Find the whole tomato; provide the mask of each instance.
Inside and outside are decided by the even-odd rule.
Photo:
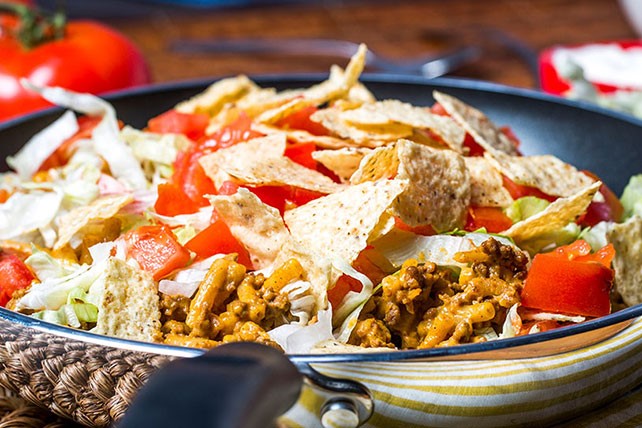
[[[58,86],[75,91],[98,94],[113,90],[150,83],[150,74],[145,59],[136,46],[120,33],[100,23],[91,21],[76,21],[66,22],[61,15],[44,16],[25,5],[9,5],[0,3],[0,8],[6,11],[0,13],[0,50],[2,57],[0,64],[0,121],[49,106],[51,105],[36,94],[22,87],[19,80],[24,77],[37,85]],[[6,9],[13,13],[7,14]]]

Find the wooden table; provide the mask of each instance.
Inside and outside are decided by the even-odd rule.
[[[489,2],[474,0],[385,2],[381,1],[349,1],[328,0],[321,2],[296,2],[284,4],[218,9],[187,9],[147,6],[130,17],[104,19],[135,41],[147,57],[155,82],[162,82],[239,74],[265,74],[287,72],[326,72],[332,63],[345,64],[344,58],[303,55],[255,55],[223,53],[189,53],[176,51],[171,45],[179,39],[262,38],[327,38],[363,42],[379,54],[398,59],[413,58],[466,45],[479,46],[483,52],[479,60],[455,72],[456,76],[485,80],[521,87],[536,87],[537,79],[532,66],[538,52],[551,45],[581,43],[600,40],[627,39],[636,37],[615,0],[587,0],[580,2],[568,0],[500,0]]]

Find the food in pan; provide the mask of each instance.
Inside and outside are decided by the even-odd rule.
[[[282,91],[260,87],[245,76],[224,79],[148,122],[142,131],[119,121],[113,107],[97,97],[54,88],[27,86],[69,111],[36,135],[8,162],[13,171],[1,175],[0,233],[3,304],[9,308],[51,322],[112,336],[183,346],[208,348],[231,341],[256,341],[294,353],[428,348],[486,341],[542,331],[606,315],[622,306],[639,304],[642,181],[634,176],[620,201],[598,178],[550,155],[521,156],[518,139],[509,129],[496,126],[480,111],[449,94],[434,92],[434,106],[416,106],[397,100],[379,100],[359,81],[367,50],[362,46],[344,70],[333,66],[328,80],[308,88]]]

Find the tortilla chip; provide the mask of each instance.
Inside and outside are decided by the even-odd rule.
[[[318,147],[324,149],[339,149],[347,147],[358,147],[358,144],[351,141],[323,135],[319,136],[310,133],[304,130],[290,129],[283,129],[266,124],[254,123],[252,125],[252,129],[265,135],[276,134],[285,134],[290,142],[303,144],[306,143],[313,143]]]
[[[571,165],[564,162],[552,155],[523,156],[512,156],[496,151],[485,153],[485,157],[490,160],[499,171],[517,184],[534,187],[549,195],[554,196],[568,197],[573,195],[592,184],[594,180]]]
[[[310,101],[302,97],[300,97],[291,100],[275,108],[265,111],[256,118],[257,122],[270,124],[275,123],[292,114],[308,106],[312,105]]]
[[[284,216],[286,224],[295,240],[305,247],[325,258],[339,258],[350,264],[368,244],[373,235],[379,235],[394,224],[394,220],[388,210],[395,200],[407,187],[408,182],[400,180],[384,180],[375,182],[367,182],[346,188],[342,191],[312,201],[300,207],[287,211]]]
[[[176,105],[175,109],[182,113],[205,113],[213,116],[219,112],[225,104],[236,100],[249,91],[258,87],[245,75],[240,75],[235,77],[227,78],[218,81],[209,86],[205,91],[191,98]]]
[[[459,153],[463,153],[463,143],[465,135],[464,129],[449,117],[434,114],[424,107],[418,107],[396,100],[387,100],[374,103],[364,104],[358,108],[340,113],[340,117],[344,122],[361,127],[384,126],[398,124],[406,125],[413,128],[428,129],[438,135],[448,147]]]
[[[403,222],[411,226],[431,225],[438,231],[449,230],[463,225],[470,202],[470,181],[463,157],[453,151],[445,150],[437,150],[406,140],[399,140],[392,146],[376,149],[363,159],[359,168],[351,178],[351,183],[394,178],[408,181],[409,185],[393,204],[394,213],[399,216]]]
[[[332,67],[328,80],[313,86],[303,91],[303,97],[316,105],[321,105],[336,99],[342,98],[348,95],[353,87],[358,84],[358,80],[365,67],[367,52],[367,48],[365,44],[361,44],[356,52],[351,58],[345,70],[341,70],[337,65]]]
[[[98,315],[96,325],[90,332],[99,334],[147,342],[158,342],[161,337],[161,329],[158,288],[156,283],[149,274],[116,258],[109,258],[105,272],[91,287],[92,294],[97,296]]]
[[[397,152],[396,145],[390,145],[372,150],[362,159],[358,168],[349,179],[352,184],[362,183],[368,181],[376,181],[382,179],[393,179],[398,175],[400,160]]]
[[[209,197],[210,202],[217,213],[224,221],[236,239],[247,249],[255,269],[262,269],[272,264],[275,260],[279,250],[290,237],[278,210],[265,204],[255,195],[247,189],[239,188],[236,194],[230,195],[221,195]]]
[[[621,296],[624,302],[630,306],[637,305],[642,303],[642,218],[638,216],[634,216],[621,224],[614,224],[607,233],[607,241],[613,244],[615,251],[615,256],[613,260],[613,266],[615,273],[614,285],[616,290]]]
[[[503,186],[503,182],[501,173],[493,167],[490,161],[482,157],[465,157],[464,159],[470,176],[471,190],[471,205],[483,207],[498,207],[503,208],[508,206],[514,201],[507,189]]]
[[[276,267],[290,259],[294,258],[300,263],[304,271],[304,275],[303,279],[311,283],[314,293],[317,307],[316,311],[326,309],[328,304],[327,295],[327,290],[330,284],[334,284],[340,275],[338,272],[334,271],[329,260],[315,254],[308,248],[303,246],[289,238],[283,245],[280,250],[274,263]]]
[[[125,206],[134,200],[132,194],[120,194],[118,195],[112,195],[101,197],[95,200],[88,205],[75,208],[64,215],[60,218],[58,234],[58,238],[54,246],[54,250],[58,250],[70,242],[74,235],[90,222],[98,220],[102,220],[110,218],[114,216]]]
[[[208,177],[213,180],[217,188],[221,186],[223,181],[231,177],[237,181],[252,186],[274,186],[287,185],[323,193],[330,193],[340,190],[343,186],[334,182],[326,176],[318,172],[305,167],[295,162],[283,155],[286,143],[286,134],[272,134],[232,146],[201,157],[199,161]]]
[[[352,140],[358,143],[360,146],[374,148],[399,139],[409,137],[413,134],[413,128],[409,125],[393,123],[382,125],[364,125],[358,127],[349,123],[342,119],[342,110],[335,108],[326,108],[315,112],[310,116],[311,120],[321,123],[328,130],[341,138]]]
[[[372,150],[364,148],[342,148],[337,150],[319,150],[312,152],[313,159],[325,166],[327,168],[339,177],[341,181],[345,183],[349,182],[350,178],[359,167],[361,160]]]
[[[449,115],[463,127],[474,139],[481,146],[488,151],[497,150],[512,155],[517,155],[518,153],[515,147],[504,133],[492,123],[492,121],[482,112],[456,98],[438,91],[433,91],[433,96],[438,103],[447,111]]]
[[[581,215],[584,213],[601,185],[601,182],[596,182],[572,196],[558,199],[553,202],[542,211],[534,215],[514,224],[507,230],[501,233],[514,239],[517,244],[557,230],[576,220]]]

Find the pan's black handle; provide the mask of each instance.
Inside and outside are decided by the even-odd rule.
[[[273,425],[276,418],[287,411],[298,399],[303,382],[303,376],[284,354],[272,348],[254,343],[233,343],[218,347],[199,357],[174,360],[154,374],[141,389],[118,427],[123,428],[174,428],[178,427],[203,428],[221,427],[230,428],[265,428]]]

